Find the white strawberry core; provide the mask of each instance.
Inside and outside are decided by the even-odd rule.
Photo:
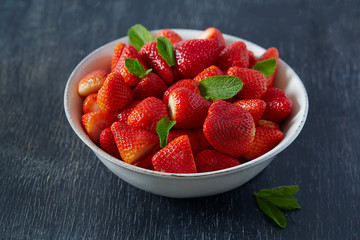
[[[168,103],[169,115],[172,120],[174,120],[175,116],[175,102],[171,94],[169,97]]]
[[[157,143],[155,142],[156,143],[150,144],[142,149],[141,151],[137,152],[137,154],[135,155],[131,164],[133,164],[141,160],[145,157],[153,150]]]

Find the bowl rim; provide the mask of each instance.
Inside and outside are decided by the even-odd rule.
[[[114,157],[104,151],[94,143],[76,127],[74,120],[70,114],[69,102],[70,88],[71,83],[75,81],[74,76],[77,70],[78,69],[95,54],[112,45],[120,41],[125,41],[129,39],[125,36],[104,44],[91,52],[77,64],[68,78],[64,92],[64,110],[68,121],[73,130],[80,139],[97,155],[99,155],[108,161],[120,167],[143,174],[169,178],[186,178],[190,179],[211,177],[217,175],[222,175],[231,174],[239,171],[243,171],[270,159],[271,159],[286,148],[297,138],[305,124],[307,118],[309,106],[309,101],[306,89],[300,78],[294,70],[285,62],[279,57],[279,62],[284,65],[285,68],[291,71],[292,75],[297,79],[302,89],[301,89],[304,94],[305,102],[305,106],[304,106],[301,120],[294,133],[288,137],[286,141],[276,146],[268,152],[259,157],[233,167],[215,171],[200,173],[167,173],[146,169],[129,164]],[[251,45],[264,51],[264,48],[250,41],[231,35],[222,33],[225,40],[236,41],[243,41],[247,46]],[[170,29],[176,32],[181,36],[183,34],[199,34],[203,32],[203,30],[188,29],[180,29],[172,28]],[[160,28],[156,30],[150,30],[151,33],[155,34],[161,30]]]

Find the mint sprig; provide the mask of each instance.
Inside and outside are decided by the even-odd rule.
[[[285,228],[287,224],[286,219],[283,213],[279,208],[286,210],[291,210],[302,209],[298,203],[296,198],[291,195],[295,194],[299,189],[299,185],[291,185],[289,186],[282,186],[271,189],[261,189],[258,193],[254,193],[257,202],[259,207],[264,213],[275,221],[280,227]]]
[[[231,98],[237,94],[242,88],[243,87],[243,83],[240,78],[233,76],[228,76],[225,75],[221,76],[214,76],[205,78],[200,81],[198,86],[200,93],[204,98],[208,100],[208,99],[217,100],[222,99],[222,100]]]
[[[263,61],[261,61],[255,64],[252,68],[253,69],[259,71],[265,75],[267,77],[271,76],[274,72],[276,68],[276,60],[275,58],[271,58]]]
[[[165,60],[169,67],[171,67],[175,65],[175,56],[173,46],[170,40],[162,36],[159,36],[156,43],[158,51],[160,56]]]
[[[155,39],[151,33],[142,25],[141,24],[137,24],[133,26],[128,30],[128,35],[130,43],[131,44],[139,51],[143,45],[151,41],[155,40]]]
[[[149,74],[152,70],[153,69],[150,69],[146,70],[142,64],[136,59],[126,58],[125,61],[125,65],[129,72],[134,75],[140,78],[143,78]]]
[[[162,148],[166,146],[167,145],[167,141],[170,129],[176,124],[176,121],[173,121],[168,118],[169,117],[164,117],[157,123],[156,130],[158,135],[160,139],[160,147]]]

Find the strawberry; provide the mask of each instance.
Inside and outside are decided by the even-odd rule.
[[[117,122],[123,122],[127,123],[127,121],[128,117],[131,112],[136,106],[141,101],[134,101],[126,105],[123,109],[114,112],[114,116]]]
[[[206,77],[217,76],[224,75],[224,73],[221,69],[214,65],[211,66],[205,69],[194,78],[195,81],[201,81],[203,79],[208,78]]]
[[[199,172],[206,172],[215,171],[232,167],[236,166],[240,164],[238,160],[214,150],[204,150],[197,154],[195,160],[196,165],[198,173]]]
[[[180,37],[176,32],[175,32],[171,30],[167,29],[164,29],[162,30],[156,34],[157,38],[159,36],[167,37],[166,38],[170,40],[173,45],[177,44],[178,42],[182,41],[181,35]]]
[[[257,62],[263,61],[271,58],[275,58],[276,62],[276,67],[273,74],[271,76],[267,77],[267,88],[269,88],[273,86],[276,73],[279,62],[279,53],[277,49],[278,48],[271,47],[273,48],[268,48],[257,60]]]
[[[165,92],[163,96],[163,100],[167,105],[169,97],[171,91],[177,88],[181,88],[180,87],[189,89],[189,90],[194,92],[200,94],[200,92],[198,88],[198,83],[195,81],[191,79],[183,79],[171,85]]]
[[[100,135],[102,131],[106,128],[110,127],[114,120],[113,115],[109,112],[101,110],[100,111],[92,112],[82,115],[81,120],[82,125],[90,138],[93,142],[98,143],[100,139]]]
[[[111,61],[111,72],[113,72],[121,56],[122,52],[126,45],[127,44],[121,43],[123,42],[119,42],[115,45],[114,49],[113,54]]]
[[[83,103],[82,109],[82,113],[85,114],[87,113],[101,110],[98,106],[96,102],[97,100],[97,93],[93,93],[93,94],[88,95],[85,99]]]
[[[253,52],[249,50],[248,49],[249,63],[249,68],[252,68],[257,62],[257,60]]]
[[[173,127],[179,129],[198,128],[202,127],[204,121],[206,117],[208,109],[211,103],[204,99],[201,95],[197,94],[190,90],[185,88],[177,88],[172,90],[169,96],[168,106],[171,119],[177,121],[176,125]]]
[[[222,69],[225,71],[229,69],[231,67],[235,66],[243,68],[248,68],[249,64],[249,58],[248,51],[244,42],[240,41],[238,41],[232,43],[223,49],[220,54],[217,60],[217,65]]]
[[[111,127],[112,132],[118,149],[122,159],[127,163],[133,164],[139,161],[150,153],[159,143],[158,137],[154,134],[148,131],[132,126],[127,125],[126,123],[120,122],[115,122]]]
[[[217,41],[213,39],[193,39],[182,41],[175,45],[175,59],[176,57],[175,69],[179,75],[183,78],[193,78],[202,71],[206,68],[214,64],[221,50],[219,46]]]
[[[199,143],[200,148],[199,148],[200,150],[213,149],[213,148],[206,138],[203,132],[203,131],[202,127],[201,129],[195,129],[195,132],[197,136]]]
[[[183,135],[187,135],[189,139],[192,151],[192,152],[195,156],[200,150],[200,146],[199,139],[195,131],[189,130],[178,130],[174,129],[176,130],[171,130],[169,133],[167,143],[169,143],[178,137],[182,136]]]
[[[225,41],[221,32],[217,29],[213,27],[209,27],[197,38],[200,39],[213,39],[217,41],[221,49],[223,49],[225,46]]]
[[[282,140],[283,136],[282,132],[278,129],[266,128],[260,127],[256,127],[255,137],[250,149],[250,151],[244,157],[248,160],[254,159],[264,154],[269,151],[273,148]]]
[[[266,78],[261,72],[251,69],[235,67],[230,67],[227,72],[227,75],[239,77],[243,82],[243,87],[241,91],[237,94],[238,98],[243,99],[260,99],[265,93],[267,89],[266,83],[267,79]]]
[[[114,70],[114,72],[119,72],[125,81],[128,86],[135,86],[140,82],[140,78],[136,76],[131,73],[130,72],[125,65],[125,59],[129,58],[133,59],[137,59],[144,67],[146,71],[147,70],[147,66],[146,65],[140,57],[135,47],[130,44],[126,46],[125,46]]]
[[[278,124],[271,121],[266,120],[262,119],[258,121],[257,126],[265,128],[279,129],[280,131],[280,126]]]
[[[292,102],[290,98],[285,94],[285,92],[278,88],[272,87],[271,87],[262,98],[266,103],[267,104],[262,118],[266,120],[272,121],[276,123],[280,123],[282,121],[291,113],[292,109]]]
[[[189,139],[187,135],[183,135],[175,139],[168,144],[154,155],[152,159],[153,166],[156,171],[172,173],[196,173],[196,167],[194,159],[191,148]]]
[[[156,126],[159,120],[164,117],[168,117],[168,114],[166,106],[164,102],[154,97],[148,97],[139,103],[133,110],[128,117],[127,123],[132,126],[138,127],[156,133]]]
[[[97,103],[100,109],[108,111],[116,111],[121,109],[125,106],[130,102],[131,102],[133,97],[131,89],[127,86],[124,80],[120,74],[116,72],[112,72],[114,73],[109,74],[106,79],[103,85],[100,89],[98,93],[97,99]]]
[[[110,127],[108,127],[101,132],[100,137],[100,143],[101,149],[116,158],[121,159],[116,143]]]
[[[137,162],[134,165],[141,168],[152,170],[154,170],[153,164],[152,163],[152,159],[155,154],[161,149],[159,145],[157,145],[148,155]]]
[[[254,119],[254,123],[257,124],[261,118],[264,111],[266,107],[266,103],[262,100],[258,99],[242,99],[244,100],[239,100],[233,103],[241,107],[247,111],[252,115]]]
[[[108,74],[108,72],[104,70],[99,69],[88,74],[80,80],[79,84],[78,85],[78,91],[80,96],[85,97],[92,93],[96,93],[101,87],[105,81],[106,78]]]
[[[255,130],[255,126],[253,118],[249,112],[234,104],[226,102],[222,100],[218,100],[213,102],[209,109],[208,113],[203,126],[203,131],[206,138],[213,147],[220,152],[236,158],[244,155],[249,151],[254,138]]]
[[[138,100],[142,100],[148,97],[153,96],[157,98],[162,99],[163,95],[167,88],[167,86],[165,83],[157,74],[153,73],[149,73],[148,75],[141,80],[133,90],[133,93],[134,99]]]
[[[146,44],[140,49],[139,54],[139,55],[146,65],[153,69],[154,74],[155,73],[161,78],[169,85],[173,82],[174,78],[173,71],[172,69],[167,63],[160,55],[158,51],[157,46],[156,40],[150,42]]]

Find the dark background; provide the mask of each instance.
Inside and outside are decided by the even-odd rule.
[[[360,115],[360,1],[275,1],[271,0],[225,1],[200,1],[186,0],[177,2],[165,0],[143,1],[91,1],[1,0],[0,5],[0,94],[0,238],[5,239],[291,239],[360,239],[360,165],[359,161],[360,137],[359,123]],[[281,58],[293,67],[303,81],[308,91],[310,106],[308,119],[303,130],[294,143],[283,152],[259,175],[243,186],[227,193],[210,197],[193,199],[174,199],[154,195],[132,187],[111,173],[80,140],[70,128],[63,110],[63,92],[68,77],[79,61],[99,46],[126,35],[128,28],[139,22],[149,29],[174,28],[204,29],[212,25],[225,33],[241,37],[266,48],[274,46],[279,49]],[[300,190],[296,195],[303,210],[286,212],[288,224],[286,229],[279,228],[259,211],[252,193],[261,189],[298,183]]]

